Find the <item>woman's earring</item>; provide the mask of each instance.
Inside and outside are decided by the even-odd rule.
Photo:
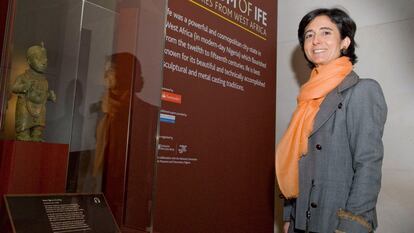
[[[341,49],[340,52],[341,56],[345,56],[347,54],[347,50],[345,47]]]

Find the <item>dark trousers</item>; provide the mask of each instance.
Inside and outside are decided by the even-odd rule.
[[[292,219],[289,226],[288,233],[307,233],[306,231],[298,229],[295,229],[295,221]],[[311,233],[317,233],[315,232],[308,232]]]

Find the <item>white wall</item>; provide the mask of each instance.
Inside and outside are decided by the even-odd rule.
[[[377,80],[382,86],[388,106],[388,117],[383,138],[385,149],[385,154],[383,168],[382,186],[377,207],[378,211],[379,227],[377,233],[406,233],[414,231],[414,202],[411,198],[414,194],[414,59],[414,0],[346,0],[331,1],[323,0],[278,0],[278,35],[277,92],[276,140],[279,140],[287,125],[296,103],[296,97],[300,85],[307,80],[309,72],[298,45],[296,34],[300,19],[309,11],[321,7],[338,7],[345,8],[358,25],[356,40],[359,46],[356,51],[360,61],[355,66],[356,72],[363,78],[372,78]],[[276,197],[276,219],[280,220],[280,208],[279,199]],[[280,221],[276,222],[276,232],[279,232]]]

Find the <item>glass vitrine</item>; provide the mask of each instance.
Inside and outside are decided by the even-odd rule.
[[[162,78],[162,68],[166,0],[143,1],[139,0],[61,0],[57,1],[43,0],[9,0],[5,28],[0,71],[2,99],[1,104],[1,139],[6,140],[16,140],[16,105],[19,93],[13,92],[17,77],[34,68],[27,60],[27,52],[30,47],[36,45],[45,49],[47,54],[47,68],[42,72],[48,83],[48,88],[56,93],[56,101],[47,101],[43,138],[46,143],[69,144],[69,160],[67,168],[66,192],[104,192],[115,218],[120,225],[134,230],[144,230],[150,227],[157,138]]]

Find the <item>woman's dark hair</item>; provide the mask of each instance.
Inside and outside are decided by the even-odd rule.
[[[126,52],[122,52],[120,53],[116,53],[111,55],[108,59],[113,67],[115,71],[116,85],[114,88],[117,90],[128,90],[131,88],[131,84],[138,78],[141,78],[141,67],[139,62],[137,58],[133,54]]]
[[[300,22],[298,30],[298,37],[302,51],[304,52],[304,35],[305,29],[309,23],[317,17],[324,15],[330,18],[333,23],[335,23],[340,33],[342,39],[349,37],[351,42],[349,46],[346,50],[341,50],[341,56],[345,56],[349,57],[352,64],[355,64],[357,61],[357,57],[355,53],[356,42],[355,42],[354,38],[357,28],[355,23],[350,17],[347,13],[340,9],[336,8],[329,9],[325,8],[320,8],[312,11],[305,15]],[[306,54],[304,53],[305,57],[308,62],[309,67],[314,68],[315,66],[306,56]]]

